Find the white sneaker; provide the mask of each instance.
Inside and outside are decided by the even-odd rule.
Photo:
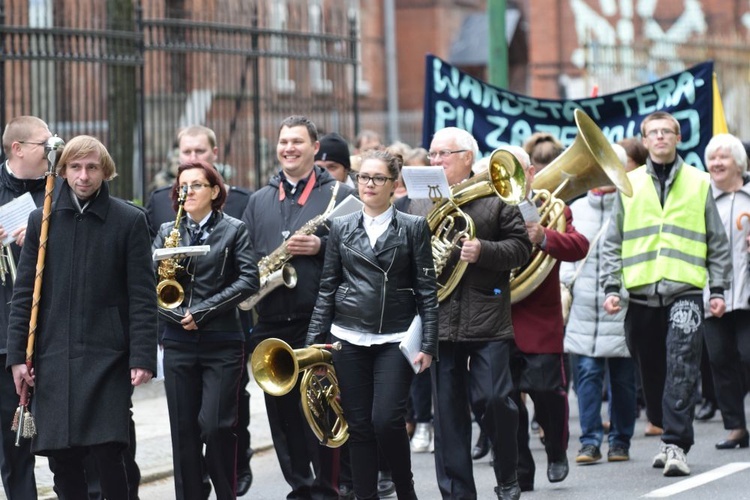
[[[667,461],[667,444],[663,442],[660,442],[659,451],[654,457],[652,461],[652,468],[664,468]]]
[[[431,440],[432,442],[432,425],[429,423],[417,423],[410,444],[412,453],[425,453],[429,451]]]
[[[671,444],[667,446],[667,458],[663,472],[664,476],[683,476],[690,475],[690,470],[687,461],[685,453],[679,446]]]

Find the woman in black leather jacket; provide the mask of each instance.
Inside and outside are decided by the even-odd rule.
[[[428,369],[437,351],[437,289],[428,225],[424,218],[399,212],[392,207],[390,199],[398,183],[401,158],[384,151],[372,151],[365,154],[357,178],[360,198],[364,204],[363,211],[334,219],[330,230],[319,294],[308,332],[308,344],[323,342],[330,335],[342,343],[342,349],[333,354],[341,391],[342,404],[350,435],[349,441],[354,491],[358,499],[377,499],[378,462],[378,444],[390,466],[399,499],[415,499],[411,468],[409,441],[405,426],[406,404],[413,375],[411,361],[421,371]],[[398,347],[417,313],[422,321],[421,351],[408,361]]]
[[[237,439],[233,429],[238,416],[238,398],[242,369],[245,334],[242,329],[236,305],[259,289],[258,271],[249,237],[244,223],[225,214],[221,210],[227,195],[223,180],[213,166],[202,161],[180,165],[172,193],[176,211],[179,191],[188,189],[184,207],[185,215],[179,222],[180,246],[209,245],[211,250],[205,255],[191,257],[179,262],[185,268],[178,272],[176,278],[184,290],[184,300],[174,309],[159,307],[160,318],[165,322],[163,341],[164,355],[164,375],[172,438],[176,499],[193,498],[202,491],[201,453],[204,442],[206,446],[206,465],[218,499],[235,499]],[[154,242],[154,248],[162,248],[174,225],[173,221],[162,225]]]

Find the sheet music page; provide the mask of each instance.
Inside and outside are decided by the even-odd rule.
[[[158,261],[174,257],[180,259],[192,256],[201,256],[207,254],[210,250],[210,245],[197,245],[193,246],[188,246],[169,248],[161,248],[153,250],[152,260]]]
[[[518,204],[519,209],[525,222],[539,222],[540,218],[538,208],[533,204],[527,200],[525,200]]]
[[[416,374],[418,373],[422,365],[413,363],[414,358],[418,355],[421,349],[422,337],[422,323],[420,315],[416,314],[407,332],[405,337],[399,345],[399,348],[405,357],[407,361]]]
[[[347,215],[354,212],[362,210],[363,203],[357,198],[354,195],[350,194],[345,199],[338,203],[328,216],[328,221],[335,217]]]
[[[3,245],[8,245],[16,240],[10,235],[18,229],[26,226],[28,221],[29,215],[33,210],[37,208],[30,193],[28,192],[1,206],[0,207],[0,223],[7,233],[6,237],[2,242]]]
[[[422,199],[447,198],[451,197],[451,192],[443,166],[404,166],[401,173],[409,198],[414,199]]]

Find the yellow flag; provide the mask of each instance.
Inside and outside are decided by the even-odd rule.
[[[724,110],[718,86],[716,73],[714,71],[713,76],[713,134],[728,133],[728,127],[726,121]]]

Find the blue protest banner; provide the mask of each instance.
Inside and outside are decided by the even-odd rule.
[[[426,72],[422,146],[428,148],[434,132],[450,125],[470,131],[478,142],[481,154],[486,156],[501,145],[521,145],[533,132],[548,132],[559,138],[565,147],[570,145],[578,134],[572,113],[579,107],[593,119],[610,142],[640,135],[640,123],[645,116],[656,111],[668,111],[680,122],[682,139],[678,147],[678,152],[686,162],[704,170],[703,152],[712,135],[713,113],[712,62],[706,62],[647,84],[620,92],[583,99],[569,100],[538,99],[495,87],[473,77],[435,56],[428,55],[426,59]]]

